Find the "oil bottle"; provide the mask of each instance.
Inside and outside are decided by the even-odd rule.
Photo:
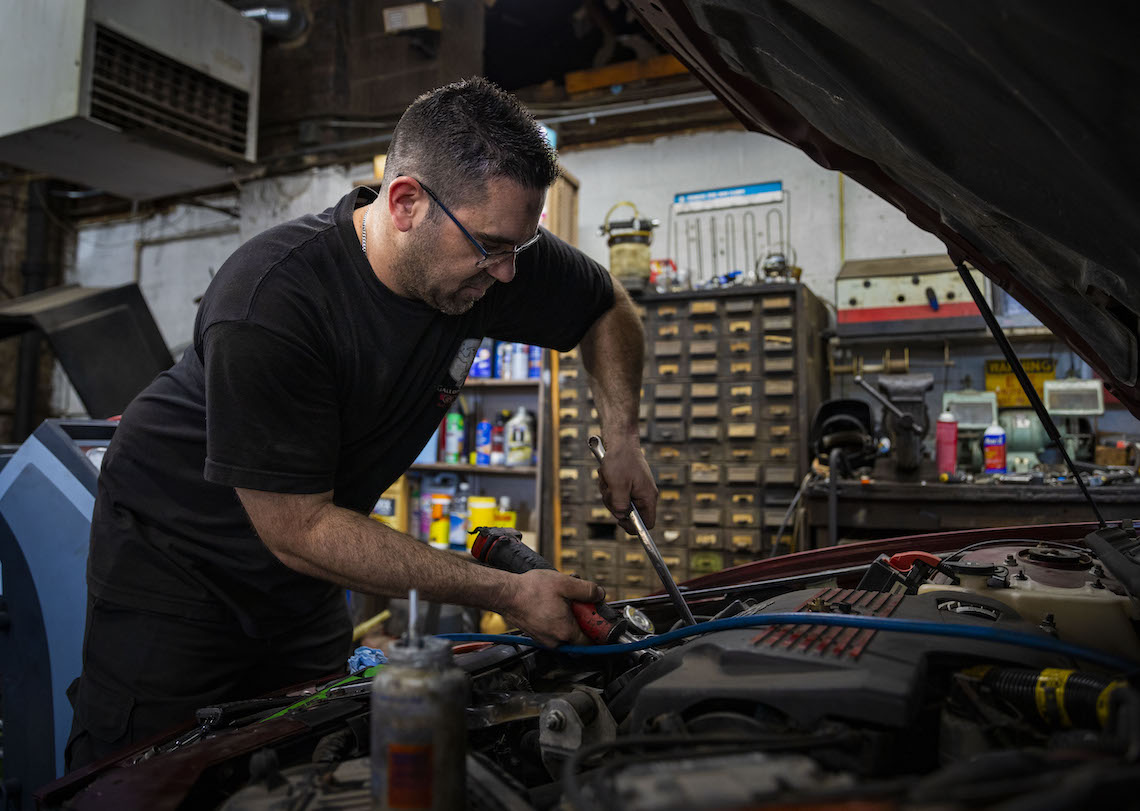
[[[466,804],[466,734],[465,709],[468,703],[469,685],[467,674],[454,664],[449,641],[433,637],[421,637],[415,630],[418,607],[415,590],[409,594],[409,633],[387,650],[388,662],[373,679],[371,701],[371,784],[373,809],[412,811],[460,811]]]

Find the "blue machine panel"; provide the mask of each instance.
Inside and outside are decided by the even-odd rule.
[[[65,690],[80,673],[86,602],[85,578],[91,520],[97,483],[97,468],[85,453],[89,448],[107,445],[115,426],[108,422],[50,420],[41,425],[0,470],[0,561],[4,602],[10,623],[0,630],[0,673],[3,677],[5,717],[5,779],[18,779],[22,788],[20,806],[30,809],[33,789],[63,774],[65,747],[73,715]]]

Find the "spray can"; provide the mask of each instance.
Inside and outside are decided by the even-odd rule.
[[[451,503],[449,521],[448,549],[463,551],[467,549],[467,535],[468,501],[470,487],[467,482],[460,482],[457,493]]]
[[[445,424],[443,462],[450,464],[459,464],[465,462],[464,455],[464,414],[460,409],[457,402],[447,414]]]
[[[957,463],[957,420],[952,412],[944,411],[939,415],[936,427],[936,466],[939,474],[951,474],[955,472]]]
[[[983,435],[983,472],[987,474],[1003,474],[1007,472],[1006,455],[1006,432],[1000,425],[995,423],[986,429]]]
[[[476,427],[475,442],[475,447],[476,455],[475,464],[481,466],[491,465],[492,441],[493,426],[490,420],[484,419],[478,422]]]
[[[449,641],[433,637],[413,639],[409,637],[387,648],[388,661],[373,679],[371,701],[371,784],[373,809],[397,809],[421,811],[459,811],[466,807],[466,735],[465,708],[468,702],[468,680],[464,671],[454,665]]]
[[[543,347],[535,345],[530,345],[528,352],[528,365],[527,378],[534,379],[540,378],[542,374],[543,356]]]

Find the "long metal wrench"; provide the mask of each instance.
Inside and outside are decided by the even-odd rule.
[[[636,508],[631,501],[629,518],[634,525],[640,540],[650,561],[683,620],[685,625],[695,625],[696,621],[659,552]],[[605,455],[605,451],[601,438],[595,435],[588,438],[588,445],[600,466]]]

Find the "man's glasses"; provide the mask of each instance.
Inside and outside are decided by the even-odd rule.
[[[508,257],[512,258],[524,250],[535,244],[540,237],[541,232],[537,232],[534,236],[523,243],[515,246],[512,250],[493,252],[488,252],[480,242],[473,237],[470,233],[429,188],[421,182],[417,180],[419,184],[433,201],[437,204],[481,254],[482,258],[475,263],[475,268],[482,269],[488,267]]]

